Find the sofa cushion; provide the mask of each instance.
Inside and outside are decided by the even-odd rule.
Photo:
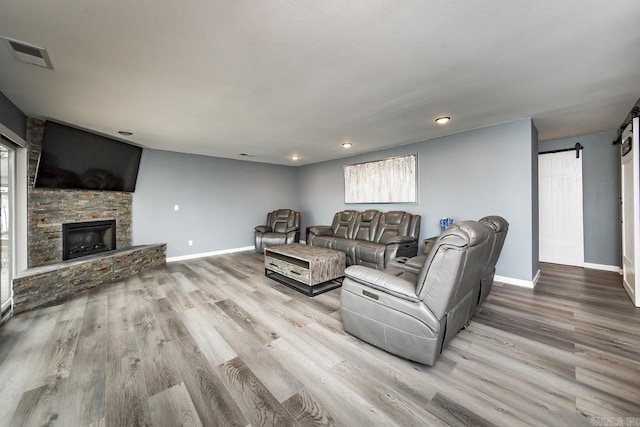
[[[347,210],[340,212],[336,213],[332,225],[333,233],[334,237],[345,238],[351,238],[354,224],[357,212],[353,210]]]
[[[352,237],[354,240],[367,241],[372,241],[375,235],[380,216],[380,212],[376,210],[367,210],[357,214],[353,228]]]
[[[375,236],[373,241],[379,243],[385,243],[395,237],[400,236],[407,236],[409,232],[409,228],[411,215],[402,211],[391,211],[386,213],[381,214]]]

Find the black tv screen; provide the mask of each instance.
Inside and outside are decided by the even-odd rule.
[[[143,148],[47,120],[45,127],[34,187],[73,189],[102,190],[133,192],[135,188],[142,149]]]

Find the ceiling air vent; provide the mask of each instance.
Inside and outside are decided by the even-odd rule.
[[[46,68],[53,69],[52,64],[46,49],[20,41],[4,37],[0,37],[7,46],[15,59],[22,62],[39,66]]]

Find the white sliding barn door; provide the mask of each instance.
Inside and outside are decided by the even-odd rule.
[[[578,266],[584,266],[582,173],[582,157],[576,158],[576,152],[572,151],[544,154],[539,154],[539,252],[539,261]]]

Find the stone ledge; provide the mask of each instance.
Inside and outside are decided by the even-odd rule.
[[[18,313],[46,305],[50,305],[67,298],[79,292],[126,278],[149,268],[166,264],[166,244],[153,244],[149,245],[134,246],[129,248],[89,256],[81,258],[29,269],[22,272],[13,279],[14,301],[14,312]]]

